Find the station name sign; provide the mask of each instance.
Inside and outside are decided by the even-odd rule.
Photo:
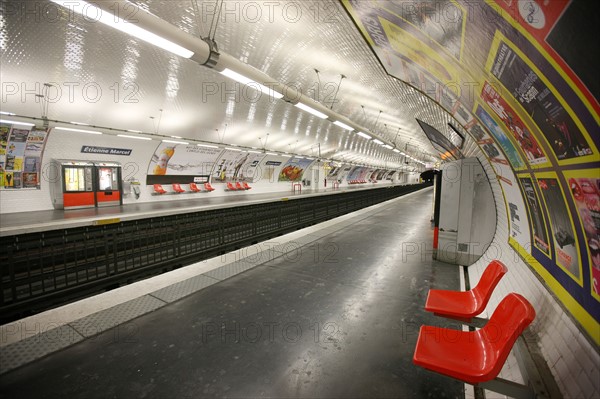
[[[128,156],[132,153],[132,149],[128,149],[112,148],[106,147],[86,146],[82,146],[81,153],[103,154],[106,155],[115,155]]]

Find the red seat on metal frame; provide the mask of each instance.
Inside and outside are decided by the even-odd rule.
[[[160,194],[164,194],[168,192],[161,186],[163,185],[158,184],[154,184],[153,187],[155,193]]]
[[[529,302],[519,294],[510,293],[501,301],[488,322],[482,329],[475,331],[463,331],[431,326],[421,326],[413,358],[414,364],[435,372],[472,384],[482,383],[496,378],[503,366],[509,353],[518,337],[529,325],[535,317],[535,311]]]
[[[179,183],[175,183],[171,185],[173,186],[172,187],[174,191],[174,192],[179,193],[184,193],[185,191],[181,186]]]
[[[215,190],[216,189],[212,187],[209,182],[208,182],[204,183],[204,185],[205,189],[209,192],[211,192]]]
[[[479,281],[475,287],[468,291],[455,291],[431,289],[426,300],[425,309],[438,315],[465,321],[470,321],[472,317],[479,315],[484,310],[488,303],[493,291],[502,277],[507,273],[508,269],[503,263],[497,260],[493,260],[485,269]]]
[[[245,189],[240,182],[236,182],[235,185],[236,189],[239,190],[245,190]]]
[[[194,184],[193,182],[189,184],[190,190],[193,192],[201,192],[201,190],[195,182]]]
[[[244,182],[242,183],[245,190],[248,190],[252,188],[252,187],[247,184],[247,182]]]
[[[227,190],[232,191],[237,191],[236,187],[230,182],[227,182]]]

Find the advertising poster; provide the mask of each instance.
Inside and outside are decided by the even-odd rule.
[[[538,185],[548,211],[556,256],[556,263],[567,272],[577,281],[581,282],[581,266],[577,238],[574,231],[571,215],[566,205],[564,196],[556,178],[538,178]]]
[[[525,165],[518,151],[505,133],[498,125],[487,111],[485,111],[481,105],[477,105],[476,114],[481,122],[487,129],[502,149],[509,163],[514,170],[523,169]]]
[[[300,181],[304,172],[308,167],[308,166],[314,162],[314,160],[303,158],[299,158],[293,157],[286,162],[280,172],[278,180],[279,182],[296,181]]]
[[[529,177],[520,177],[519,180],[522,186],[529,211],[531,229],[533,234],[534,244],[537,248],[548,256],[550,256],[549,246],[549,242],[545,222],[543,218],[542,212],[532,181]]]
[[[491,67],[491,72],[512,95],[515,100],[523,107],[546,137],[556,156],[560,160],[592,155],[593,151],[583,134],[573,119],[565,109],[555,94],[535,71],[530,67],[531,61],[527,62],[517,54],[512,45],[510,47],[503,38],[499,45]]]
[[[283,162],[281,157],[267,155],[262,161],[258,168],[262,174],[261,179],[268,182],[274,182],[278,177],[276,172],[281,166]]]
[[[489,106],[500,119],[513,136],[525,154],[530,164],[538,164],[548,162],[538,142],[516,113],[506,102],[494,88],[487,82],[485,82],[481,95],[482,100]]]
[[[354,167],[348,175],[347,178],[348,181],[355,180],[363,180],[367,170],[367,168],[363,167]]]
[[[568,180],[571,195],[574,200],[586,242],[585,245],[587,249],[590,260],[591,294],[596,300],[600,300],[600,179],[596,170],[589,171],[571,171],[564,173]]]
[[[222,150],[217,148],[200,147],[195,145],[175,144],[162,142],[157,148],[150,161],[147,174],[151,176],[172,175],[185,175],[194,176],[209,175],[212,168]]]
[[[257,180],[259,176],[257,169],[260,162],[265,156],[265,154],[259,153],[253,153],[245,151],[224,150],[219,157],[211,174],[213,182],[221,182],[240,181],[253,182],[256,176]]]
[[[569,3],[570,0],[554,0],[550,1],[544,0],[513,0],[509,1],[503,0],[495,0],[496,4],[503,8],[509,15],[517,20],[519,24],[525,28],[538,42],[543,43],[546,37],[562,14]]]
[[[0,155],[5,155],[8,141],[8,137],[10,130],[10,125],[4,124],[0,124]]]

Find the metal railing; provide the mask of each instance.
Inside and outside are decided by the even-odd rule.
[[[323,221],[421,189],[428,184],[416,184],[346,192],[333,195],[314,196],[285,201],[149,218],[107,225],[72,228],[2,237],[0,243],[0,324],[80,298],[196,262],[285,233]]]

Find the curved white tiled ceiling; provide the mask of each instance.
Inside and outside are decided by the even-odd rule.
[[[263,96],[256,101],[252,90],[234,90],[235,83],[216,72],[103,25],[66,12],[56,13],[58,6],[40,1],[39,9],[32,13],[3,13],[1,48],[2,82],[17,83],[21,95],[3,97],[2,108],[20,115],[41,117],[40,104],[32,93],[41,90],[45,82],[52,82],[48,118],[57,120],[82,122],[94,125],[154,132],[195,140],[217,142],[262,148],[266,144],[267,149],[316,156],[319,146],[323,157],[380,165],[383,160],[392,167],[399,166],[401,158],[391,151],[300,110],[288,103]],[[436,153],[414,119],[420,118],[451,138],[448,122],[460,125],[428,97],[387,74],[341,5],[336,1],[252,2],[226,1],[215,35],[219,50],[255,67],[278,81],[300,89],[302,93],[329,107],[342,74],[346,76],[342,81],[333,110],[379,135],[422,160],[431,161]],[[216,1],[169,1],[136,1],[139,6],[196,37],[207,36]],[[468,138],[464,153],[472,153],[477,147]]]

